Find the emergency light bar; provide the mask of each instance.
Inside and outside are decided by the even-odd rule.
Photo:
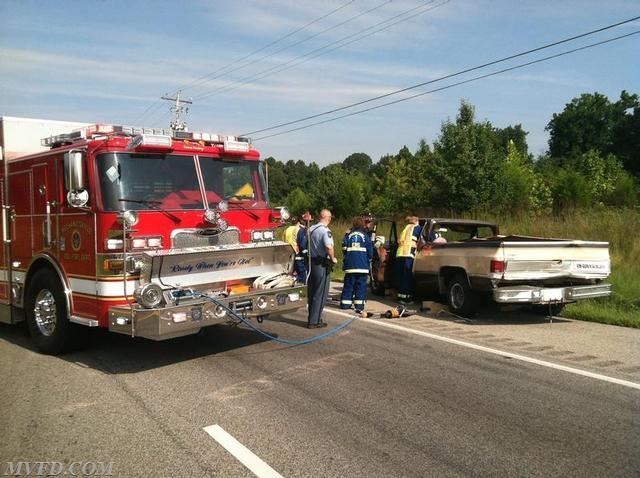
[[[52,148],[88,139],[107,136],[116,136],[135,137],[133,141],[143,141],[135,146],[166,148],[171,148],[171,140],[189,140],[202,142],[221,147],[230,152],[249,152],[251,148],[251,142],[250,138],[198,132],[175,131],[171,129],[138,127],[117,125],[97,124],[74,130],[70,133],[65,133],[41,139],[41,145]],[[140,136],[145,137],[140,140]]]
[[[167,150],[172,148],[172,139],[169,135],[149,134],[141,134],[133,137],[126,149],[133,150],[133,149],[140,150]]]

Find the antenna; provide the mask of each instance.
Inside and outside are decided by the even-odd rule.
[[[175,131],[187,131],[187,123],[181,120],[181,113],[187,114],[189,111],[189,107],[182,106],[185,104],[192,104],[192,100],[185,100],[180,98],[182,90],[178,90],[175,97],[170,97],[168,93],[161,97],[162,100],[165,100],[175,102],[175,105],[170,108],[170,111],[174,114],[174,118],[170,125],[171,129]]]

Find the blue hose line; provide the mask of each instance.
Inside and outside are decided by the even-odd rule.
[[[209,301],[225,309],[230,315],[244,324],[254,331],[262,335],[271,340],[288,345],[302,345],[312,343],[328,337],[344,329],[359,317],[354,316],[335,327],[319,335],[300,340],[284,339],[270,334],[252,324],[249,320],[239,315],[220,301],[204,294],[195,294],[193,295]]]

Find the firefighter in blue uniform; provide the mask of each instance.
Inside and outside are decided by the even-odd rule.
[[[344,284],[340,302],[340,309],[350,309],[353,305],[356,312],[359,313],[363,312],[365,306],[367,285],[370,265],[373,255],[373,246],[369,235],[365,229],[365,223],[363,217],[359,217],[354,220],[353,228],[350,233],[346,235],[343,241],[343,249],[344,253],[343,262],[343,268],[345,272]]]
[[[410,303],[413,299],[413,273],[412,269],[414,260],[416,255],[417,245],[420,236],[421,230],[419,223],[419,218],[415,216],[408,216],[406,219],[407,224],[404,228],[400,236],[396,257],[396,269],[398,285],[397,299],[402,303]]]
[[[307,228],[301,223],[296,236],[296,241],[298,249],[295,256],[294,268],[297,278],[297,282],[304,284],[307,282],[307,271],[308,251]]]

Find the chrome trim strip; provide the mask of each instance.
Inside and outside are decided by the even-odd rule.
[[[94,319],[90,319],[82,317],[72,315],[69,319],[70,321],[71,322],[90,327],[96,327],[100,324],[99,323],[98,321]]]

